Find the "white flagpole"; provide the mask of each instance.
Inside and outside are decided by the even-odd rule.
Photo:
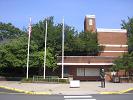
[[[45,45],[44,58],[44,78],[45,80],[45,76],[46,64],[46,48],[47,36],[47,18],[46,20],[45,33]]]
[[[64,19],[63,17],[62,24],[62,80],[64,77]]]
[[[27,70],[26,77],[28,80],[28,76],[29,66],[29,53],[30,41],[31,29],[31,19],[30,17],[30,22],[28,30],[28,47],[27,60]]]

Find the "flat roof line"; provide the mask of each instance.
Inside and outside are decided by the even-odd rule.
[[[99,58],[119,58],[115,56],[63,56],[66,57],[86,57]],[[56,56],[59,57],[63,57],[61,56]]]
[[[101,28],[97,28],[97,32],[118,32],[123,33],[127,33],[127,30],[125,29],[111,29]]]
[[[114,63],[63,63],[63,65],[114,65]],[[62,63],[57,63],[57,65],[62,65]]]
[[[84,17],[91,18],[95,18],[95,15],[87,15]]]

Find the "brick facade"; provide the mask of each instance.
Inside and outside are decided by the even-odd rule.
[[[64,69],[67,69],[67,74],[72,75],[74,79],[83,80],[99,80],[100,78],[98,74],[99,72],[97,71],[101,68],[104,68],[106,72],[113,64],[113,61],[118,58],[118,57],[123,55],[124,53],[128,52],[127,37],[127,31],[123,29],[96,29],[95,15],[87,15],[86,17],[85,15],[84,26],[84,31],[86,32],[90,31],[95,32],[97,32],[97,37],[99,46],[101,47],[101,51],[99,51],[98,56],[65,56],[64,59]],[[58,57],[58,65],[62,65],[61,61],[61,57]],[[90,75],[91,71],[90,73],[91,70],[94,71],[95,75]],[[87,73],[87,75],[85,76],[83,76],[83,72]],[[78,76],[77,73],[82,75],[80,76]],[[79,73],[78,73],[78,69],[79,69]],[[80,69],[81,67],[81,71]],[[84,67],[84,71],[83,69]],[[90,68],[90,72],[89,70]]]
[[[97,35],[98,41],[98,43],[101,44],[111,44],[114,45],[112,44],[117,45],[126,45],[127,43],[127,34],[123,32],[124,33],[120,32],[102,32],[98,31],[98,37]]]
[[[84,24],[84,28],[85,32],[92,31],[92,32],[96,32],[96,28],[95,15],[89,15],[85,16]]]

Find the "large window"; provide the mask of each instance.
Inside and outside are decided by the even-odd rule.
[[[85,75],[84,70],[84,68],[77,68],[77,76],[84,76]]]
[[[77,68],[77,76],[99,76],[100,69],[98,68]]]

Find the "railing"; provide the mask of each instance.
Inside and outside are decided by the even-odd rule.
[[[35,82],[48,82],[61,83],[68,83],[68,79],[66,78],[67,79],[62,79],[57,76],[46,76],[44,80],[43,76],[33,76],[33,77],[32,81]]]

